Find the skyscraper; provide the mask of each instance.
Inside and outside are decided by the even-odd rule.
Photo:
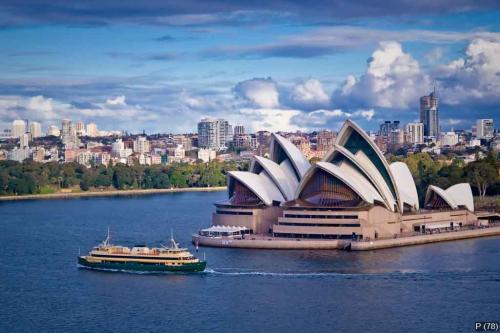
[[[392,121],[394,122],[389,121],[385,121],[384,123],[380,125],[379,134],[379,135],[389,137],[392,131],[398,130],[399,129],[400,121]]]
[[[437,137],[440,131],[439,123],[438,100],[437,94],[435,88],[432,93],[427,96],[422,96],[420,99],[420,122],[423,123],[425,136],[432,136]]]
[[[476,137],[479,139],[491,139],[494,135],[494,130],[493,119],[478,119],[476,122]]]
[[[37,122],[31,122],[30,127],[30,131],[32,139],[33,138],[41,137],[42,135],[41,124]]]
[[[232,128],[230,124],[226,120],[222,119],[216,119],[206,118],[201,120],[198,124],[198,143],[200,148],[204,148],[221,149],[227,147],[227,142],[231,139],[232,133]]]
[[[24,120],[17,119],[19,120],[14,120],[12,124],[12,136],[15,138],[19,138],[26,133],[26,124]]]

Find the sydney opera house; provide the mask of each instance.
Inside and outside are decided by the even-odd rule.
[[[209,237],[212,230],[235,230],[235,234],[259,234],[278,239],[306,239],[315,240],[338,239],[352,239],[363,240],[393,237],[410,232],[424,232],[437,228],[447,227],[458,228],[475,222],[473,198],[469,184],[457,184],[445,190],[435,186],[429,186],[425,199],[424,207],[420,207],[415,183],[406,164],[399,162],[389,164],[380,150],[363,130],[352,121],[347,120],[338,134],[336,144],[321,161],[312,165],[292,143],[279,135],[273,133],[269,158],[256,156],[248,172],[234,171],[228,174],[228,200],[215,203],[216,210],[212,219],[213,227],[200,234]]]

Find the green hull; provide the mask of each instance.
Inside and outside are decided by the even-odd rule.
[[[189,263],[181,265],[175,266],[169,266],[158,264],[145,264],[134,262],[126,262],[122,263],[120,262],[112,263],[108,262],[104,263],[88,262],[84,257],[78,257],[78,261],[79,265],[89,268],[98,269],[117,270],[130,271],[153,272],[203,272],[206,266],[206,261],[200,261],[196,263]]]

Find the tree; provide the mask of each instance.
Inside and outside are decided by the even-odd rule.
[[[473,162],[467,165],[467,174],[470,180],[473,182],[477,189],[480,196],[484,197],[489,186],[496,181],[497,177],[497,173],[496,168],[485,160]]]

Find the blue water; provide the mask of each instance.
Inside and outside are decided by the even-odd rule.
[[[279,251],[200,248],[198,255],[208,260],[207,272],[196,274],[138,274],[95,271],[77,268],[76,259],[79,249],[84,253],[103,239],[109,225],[114,242],[129,245],[144,242],[154,246],[166,241],[172,228],[178,241],[193,250],[189,236],[198,229],[209,225],[213,202],[226,197],[224,192],[208,193],[185,193],[150,196],[91,198],[13,202],[0,202],[0,332],[326,332],[349,331],[392,332],[472,332],[476,320],[500,321],[500,238],[488,238],[360,253],[333,251]]]

